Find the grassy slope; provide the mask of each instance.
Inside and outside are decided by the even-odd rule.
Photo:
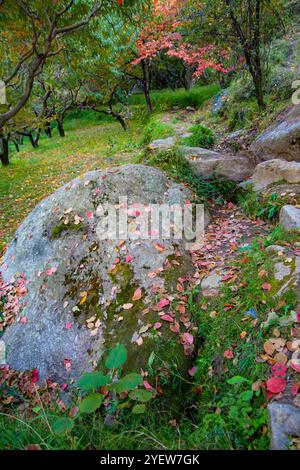
[[[45,137],[41,139],[39,149],[33,149],[28,141],[22,146],[20,154],[13,152],[10,167],[0,169],[0,251],[11,238],[17,227],[23,219],[36,205],[42,199],[59,187],[74,178],[96,168],[106,167],[115,164],[132,162],[132,154],[135,149],[140,127],[137,123],[132,123],[129,132],[125,133],[117,122],[102,123],[88,117],[88,119],[70,120],[66,125],[66,137],[62,139],[58,136],[55,128],[51,140]]]

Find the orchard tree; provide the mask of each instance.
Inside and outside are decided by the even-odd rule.
[[[46,62],[60,54],[64,50],[68,48],[68,37],[77,32],[82,32],[95,17],[103,18],[113,11],[122,11],[126,15],[126,9],[141,0],[126,0],[126,7],[121,0],[83,0],[79,2],[72,0],[0,0],[0,47],[4,52],[0,58],[1,78],[6,86],[8,98],[8,106],[0,109],[0,137],[2,144],[0,156],[3,165],[9,164],[7,136],[8,132],[7,127],[27,103],[33,90],[35,80],[41,72]]]

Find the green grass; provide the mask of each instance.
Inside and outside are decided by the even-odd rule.
[[[201,124],[196,124],[189,129],[190,132],[192,132],[192,135],[183,139],[183,143],[188,146],[193,147],[212,148],[216,140],[216,135],[212,130]]]
[[[176,107],[183,109],[189,106],[191,107],[200,108],[208,100],[218,93],[219,89],[219,85],[215,84],[207,85],[208,86],[195,87],[188,91],[184,89],[168,90],[170,89],[153,91],[151,93],[151,98],[154,111],[158,112],[167,110]],[[130,98],[130,105],[137,106],[137,105],[144,106],[145,104],[145,99],[143,93],[135,93]]]
[[[161,121],[162,115],[156,114],[151,116],[148,120],[147,124],[145,126],[143,131],[143,135],[141,139],[141,144],[149,144],[155,140],[165,138],[174,135],[174,131],[173,126],[169,123]]]

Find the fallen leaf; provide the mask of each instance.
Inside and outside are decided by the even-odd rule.
[[[123,307],[124,310],[130,310],[133,306],[133,304],[131,303],[126,303],[128,304],[124,304]]]
[[[287,371],[287,367],[285,364],[278,362],[272,368],[272,375],[278,377],[284,377]]]
[[[284,391],[286,387],[287,383],[285,379],[281,378],[273,377],[266,381],[266,389],[272,393],[277,394]]]
[[[272,356],[274,354],[275,350],[275,346],[269,341],[268,341],[264,343],[264,349],[266,353],[270,356]]]
[[[135,301],[140,300],[142,296],[142,292],[141,288],[137,288],[133,295],[132,300],[133,301]]]
[[[272,288],[272,285],[268,283],[264,283],[262,286],[262,289],[269,292]]]
[[[234,358],[234,354],[232,350],[230,349],[228,349],[224,351],[224,357],[229,360],[233,359]]]

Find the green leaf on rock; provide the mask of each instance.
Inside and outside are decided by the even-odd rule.
[[[74,425],[74,420],[70,418],[64,417],[57,417],[53,423],[52,426],[52,432],[58,435],[62,435],[65,434],[73,429]]]
[[[100,387],[106,385],[110,382],[110,378],[109,377],[104,375],[100,372],[91,372],[89,373],[84,373],[81,377],[78,382],[78,387],[84,390],[88,391],[99,388]]]
[[[241,376],[236,376],[232,377],[233,378],[227,380],[227,382],[229,385],[233,385],[245,382],[249,382],[248,379],[245,378]]]
[[[140,374],[134,373],[132,373],[127,375],[117,382],[114,382],[114,383],[110,385],[109,389],[114,390],[118,393],[127,392],[132,390],[142,384],[142,378]]]
[[[149,391],[145,390],[133,390],[129,395],[130,398],[134,400],[139,401],[143,403],[145,403],[152,399],[153,395],[153,393]]]
[[[110,353],[105,363],[105,366],[109,369],[113,369],[121,367],[126,361],[127,357],[127,350],[124,345],[120,344],[118,344]]]
[[[137,414],[141,414],[145,413],[146,409],[146,406],[143,404],[137,404],[139,405],[135,405],[132,410],[132,413]]]
[[[79,408],[80,412],[85,413],[91,413],[97,410],[101,405],[104,398],[104,395],[96,393],[93,393],[84,398],[81,402],[79,406]]]

